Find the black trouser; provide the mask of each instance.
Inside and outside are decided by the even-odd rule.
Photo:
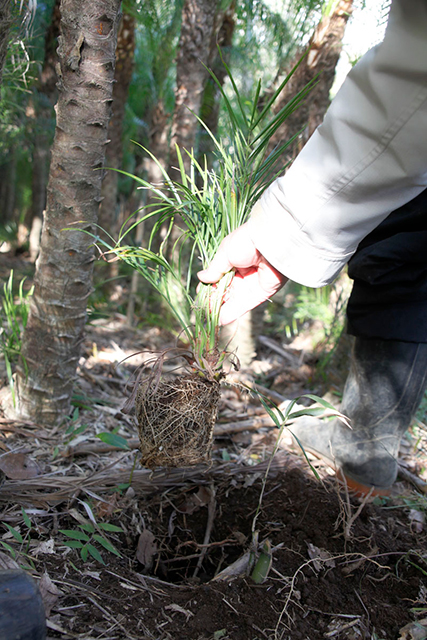
[[[362,240],[348,265],[348,273],[354,282],[347,310],[347,329],[350,334],[362,337],[372,337],[420,343],[427,343],[427,189],[411,201],[392,212],[381,224]]]

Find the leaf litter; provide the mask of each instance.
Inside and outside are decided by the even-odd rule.
[[[395,497],[378,505],[372,499],[359,510],[360,502],[342,493],[333,478],[319,462],[314,463],[322,482],[317,481],[303,459],[292,452],[286,434],[272,463],[256,525],[259,544],[254,542],[253,519],[258,509],[262,483],[277,434],[274,424],[247,391],[231,386],[222,389],[211,464],[183,469],[142,469],[138,463],[136,430],[133,418],[120,412],[127,382],[136,362],[117,367],[104,354],[116,352],[116,361],[131,353],[137,337],[120,316],[90,328],[78,376],[75,405],[78,409],[70,434],[77,433],[65,447],[63,432],[0,417],[2,450],[9,455],[24,455],[38,466],[36,475],[14,479],[10,470],[0,492],[2,554],[34,575],[45,598],[49,638],[180,640],[227,638],[234,640],[345,638],[412,638],[425,624],[426,536],[424,527],[425,497],[405,480],[398,484]],[[121,556],[113,554],[104,546],[97,546],[105,565],[89,554],[85,561],[60,531],[82,531],[105,539]],[[138,340],[152,350],[161,349],[173,338],[159,329],[148,329],[138,333]],[[261,345],[260,355],[273,366],[291,367],[292,363]],[[420,446],[416,456],[408,455],[402,462],[410,475],[423,470]],[[116,434],[127,441],[130,450],[114,447],[115,438],[100,441],[99,433]],[[260,578],[254,581],[253,568],[260,562]],[[351,520],[351,537],[344,533]],[[30,528],[23,513],[29,514]],[[88,522],[95,534],[87,532]]]

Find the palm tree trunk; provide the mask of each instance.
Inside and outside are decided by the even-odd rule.
[[[123,13],[118,35],[116,55],[115,81],[113,91],[113,111],[108,130],[109,142],[106,151],[106,166],[113,169],[121,168],[123,153],[123,145],[122,140],[125,109],[130,83],[132,78],[135,44],[135,19],[131,14]],[[118,191],[118,173],[113,170],[106,172],[102,185],[102,200],[99,212],[99,222],[100,226],[115,237],[115,229]]]
[[[296,133],[301,132],[295,143],[289,148],[284,164],[295,157],[299,152],[317,127],[322,123],[323,118],[330,103],[330,91],[334,80],[336,67],[342,50],[342,41],[347,23],[352,11],[353,0],[338,0],[334,8],[329,14],[324,16],[316,28],[310,41],[304,58],[283,91],[281,98],[277,101],[275,111],[279,110],[311,81],[318,76],[317,83],[303,103],[300,104],[295,112],[289,116],[270,141],[268,150],[272,151],[277,145],[292,138]],[[288,68],[292,69],[302,56],[298,55]]]
[[[58,51],[60,66],[56,127],[47,193],[47,207],[43,226],[40,254],[36,264],[35,288],[26,329],[23,337],[22,354],[18,370],[19,415],[40,423],[56,424],[69,413],[74,380],[84,334],[87,300],[92,288],[93,253],[88,236],[77,229],[94,230],[100,199],[102,175],[107,137],[107,129],[111,110],[115,55],[120,5],[120,0],[61,0],[61,32]]]
[[[190,151],[195,145],[198,126],[195,115],[199,115],[205,82],[208,74],[203,64],[207,65],[209,60],[211,38],[215,25],[215,18],[218,0],[186,0],[183,7],[181,33],[177,53],[177,81],[175,95],[175,107],[173,116],[171,136],[171,150],[169,164],[171,168],[177,166],[177,160],[175,145]],[[184,163],[189,167],[189,161],[184,153]]]
[[[216,20],[216,25],[211,40],[208,65],[215,75],[220,85],[222,86],[227,75],[226,68],[223,63],[219,54],[218,48],[219,46],[223,58],[228,65],[236,21],[236,1],[232,0],[230,4],[224,10],[217,13]],[[206,81],[203,96],[200,113],[201,118],[211,132],[215,135],[218,129],[218,125],[220,106],[220,91],[216,82],[209,76]],[[198,151],[199,163],[205,155],[208,160],[208,167],[212,163],[212,151],[213,143],[211,138],[204,129],[200,129],[198,145]]]
[[[9,32],[12,22],[11,10],[12,2],[11,0],[0,0],[0,87],[1,85],[3,68],[4,66],[6,55],[9,38]]]
[[[56,67],[58,60],[56,51],[60,32],[60,0],[55,0],[52,12],[50,24],[45,37],[45,51],[43,65],[38,82],[33,90],[33,94],[31,98],[33,118],[32,180],[32,205],[25,223],[30,230],[35,219],[42,220],[46,204],[46,192],[49,169],[52,124],[54,116],[54,106],[57,100],[57,91],[56,86],[57,80]]]

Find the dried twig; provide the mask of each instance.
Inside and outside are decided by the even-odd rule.
[[[5,481],[0,492],[0,501],[26,505],[30,501],[35,505],[58,504],[87,488],[97,493],[101,493],[119,485],[128,483],[130,479],[131,469],[113,469],[114,466],[123,461],[127,454],[92,474],[71,475],[63,476],[50,474],[37,476],[29,479],[16,481]],[[190,483],[207,485],[217,479],[257,474],[265,472],[268,461],[264,461],[256,465],[250,466],[229,462],[218,464],[202,465],[186,468],[165,469],[161,468],[152,471],[145,469],[134,470],[132,477],[132,486],[134,490],[152,494],[161,489],[172,487],[176,488],[185,486]],[[277,470],[284,467],[290,459],[287,453],[283,452],[275,457],[272,468]]]
[[[216,509],[215,488],[212,483],[209,488],[210,490],[210,499],[208,505],[208,516],[205,534],[203,544],[204,545],[202,549],[195,569],[192,577],[197,577],[199,571],[201,567],[208,548],[207,544],[208,545],[214,522]]]

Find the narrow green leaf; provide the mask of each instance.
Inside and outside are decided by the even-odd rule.
[[[303,416],[316,416],[323,415],[324,413],[324,409],[320,407],[306,407],[306,408],[293,412],[289,414],[288,418],[293,420],[294,419]]]
[[[24,521],[28,529],[31,529],[32,524],[30,518],[22,506],[21,509],[21,510]]]
[[[0,544],[10,553],[13,559],[16,559],[16,553],[14,549],[8,544],[5,541],[1,540],[0,539]]]
[[[95,526],[90,522],[85,523],[79,524],[79,527],[83,530],[89,533],[94,533],[95,530]]]
[[[84,546],[82,541],[73,540],[71,541],[66,541],[62,542],[62,545],[65,546],[70,547],[68,548],[80,549]]]
[[[80,554],[83,561],[86,562],[88,558],[88,550],[87,545],[86,545],[82,547],[80,551]]]
[[[19,531],[18,531],[14,528],[8,524],[3,522],[4,526],[9,530],[12,535],[17,541],[18,543],[22,544],[23,542],[23,538]]]
[[[90,539],[84,532],[76,530],[59,530],[62,534],[73,539],[87,542]]]
[[[87,544],[87,549],[91,556],[96,560],[102,564],[105,565],[105,563],[99,551],[91,544]]]
[[[123,531],[124,530],[120,527],[109,523],[105,523],[101,522],[102,523],[98,523],[99,528],[106,531],[113,532],[117,532],[122,533]],[[128,488],[128,485],[126,485],[126,488]]]
[[[119,557],[121,557],[121,555],[115,547],[107,540],[100,535],[98,534],[94,534],[94,539],[98,541],[105,549]]]
[[[96,438],[99,438],[103,442],[112,446],[125,450],[129,450],[130,448],[125,438],[116,434],[108,432],[104,432],[97,434]]]

